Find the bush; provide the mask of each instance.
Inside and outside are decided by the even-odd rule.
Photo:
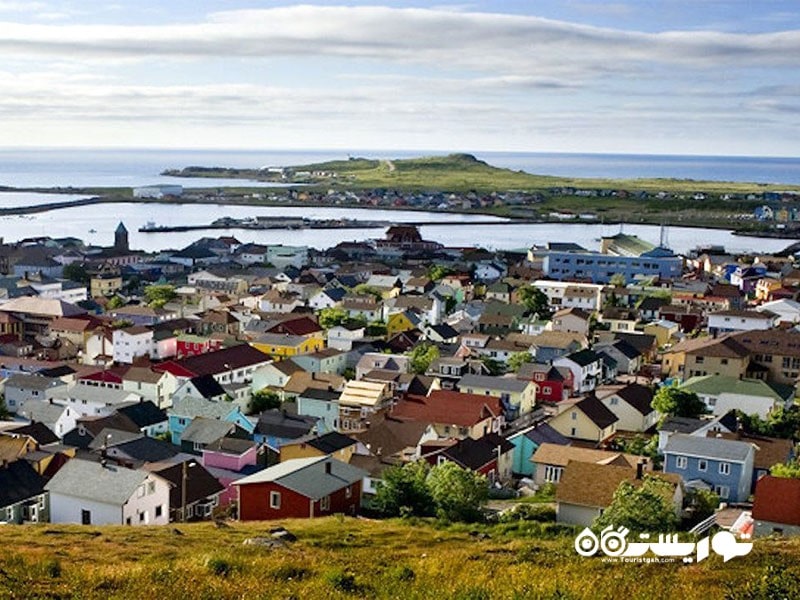
[[[355,576],[352,572],[345,572],[340,569],[330,572],[326,577],[327,581],[335,590],[347,593],[357,593],[360,589]]]
[[[417,577],[413,569],[406,565],[402,565],[404,566],[399,566],[394,569],[391,574],[393,578],[399,581],[404,582],[408,582],[412,581]]]
[[[538,504],[518,504],[511,509],[505,512],[500,515],[499,522],[506,523],[517,521],[554,522],[556,518],[556,513],[554,508],[550,505]]]
[[[228,560],[217,557],[209,557],[206,562],[206,567],[215,575],[221,577],[227,577],[236,570],[236,566]]]
[[[311,575],[311,571],[303,567],[287,564],[276,568],[270,574],[273,579],[283,581],[288,581],[292,580],[299,581],[304,579]]]

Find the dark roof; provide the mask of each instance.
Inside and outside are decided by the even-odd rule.
[[[59,438],[43,423],[39,422],[32,422],[32,423],[11,429],[7,430],[7,433],[15,435],[24,435],[33,438],[40,446],[58,442]]]
[[[686,417],[670,416],[657,428],[661,431],[666,431],[678,433],[685,433],[689,434],[694,432],[708,424],[708,420]]]
[[[593,394],[588,396],[576,404],[574,407],[580,410],[598,427],[603,429],[618,421],[617,416],[612,412]]]
[[[656,297],[645,297],[641,302],[638,307],[640,311],[658,311],[661,307],[669,304],[670,302],[666,298]]]
[[[166,412],[156,406],[153,402],[148,400],[135,403],[118,409],[117,412],[126,416],[140,428],[143,428],[161,423],[168,420]]]
[[[225,395],[225,391],[216,379],[210,374],[206,374],[191,378],[191,382],[197,390],[203,397],[208,399],[220,396]]]
[[[300,394],[300,397],[313,399],[327,401],[337,401],[341,395],[341,392],[332,391],[324,389],[309,387]]]
[[[132,459],[144,462],[157,462],[170,459],[179,454],[179,449],[175,446],[166,442],[149,437],[144,436],[114,446],[114,449],[123,453]]]
[[[596,362],[599,358],[597,354],[593,350],[589,349],[585,349],[568,355],[567,358],[580,366],[586,366]]]
[[[615,393],[643,415],[649,414],[654,410],[651,405],[654,394],[652,390],[648,387],[637,383],[631,383]]]
[[[656,343],[656,339],[654,335],[648,334],[640,334],[621,332],[616,332],[614,336],[616,339],[623,340],[635,348],[641,353],[644,354],[653,349]]]
[[[228,437],[224,437],[206,446],[204,450],[214,451],[214,452],[237,455],[241,455],[257,446],[257,445],[254,441]]]
[[[37,473],[30,463],[24,460],[17,460],[0,468],[0,509],[38,495],[44,493],[45,479]]]
[[[546,423],[540,423],[524,432],[524,436],[539,446],[544,443],[548,443],[562,445],[569,445],[571,441]]]
[[[314,320],[307,316],[303,316],[292,319],[283,321],[268,329],[267,332],[274,333],[282,333],[292,335],[304,336],[323,330]]]
[[[352,438],[337,432],[331,432],[305,442],[305,443],[322,452],[330,454],[350,446],[358,442]]]
[[[60,366],[42,369],[37,371],[37,375],[53,378],[57,378],[74,374],[76,371],[70,367],[66,365],[60,365]]]
[[[231,347],[187,358],[172,362],[180,367],[197,375],[208,374],[215,374],[232,370],[238,369],[269,360],[268,356],[248,344],[242,344]]]
[[[186,502],[189,504],[206,499],[223,491],[225,487],[199,463],[193,461],[186,469]],[[154,472],[158,475],[166,479],[171,483],[170,490],[170,508],[180,508],[183,500],[183,474],[184,468],[182,462]]]
[[[444,324],[434,325],[430,328],[438,334],[441,338],[445,339],[456,338],[459,334],[453,327],[446,323],[442,323]]]
[[[514,450],[514,445],[496,434],[491,433],[477,440],[467,437],[442,451],[442,455],[457,463],[463,467],[477,470],[490,463],[498,457],[497,448],[500,447],[500,455]]]
[[[634,359],[638,357],[642,354],[638,349],[626,341],[627,340],[619,339],[613,342],[612,346],[615,348],[628,359]]]
[[[307,435],[316,424],[318,419],[312,417],[293,415],[288,414],[278,409],[272,409],[261,413],[255,429],[256,433],[263,435],[287,439],[295,439]]]
[[[421,438],[428,427],[427,423],[416,421],[396,419],[388,415],[386,418],[370,426],[367,430],[353,435],[375,454],[384,457],[388,457],[409,447],[414,448],[418,446]]]

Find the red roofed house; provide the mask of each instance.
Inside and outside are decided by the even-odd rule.
[[[391,409],[391,415],[395,418],[422,422],[431,424],[440,438],[468,438],[479,439],[489,433],[498,433],[503,422],[503,409],[501,401],[498,397],[464,393],[446,390],[433,390],[427,396],[407,395]]]
[[[766,475],[759,479],[756,485],[752,516],[754,523],[754,537],[761,537],[775,534],[784,535],[800,535],[800,479],[794,478],[783,478]]]
[[[203,375],[211,375],[221,384],[250,382],[255,370],[271,362],[270,357],[248,344],[241,344],[217,351],[178,360],[166,361],[152,367],[155,371],[168,371],[177,377],[180,385],[191,378]]]

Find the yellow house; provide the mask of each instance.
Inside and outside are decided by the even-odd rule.
[[[401,312],[395,313],[388,317],[387,326],[387,335],[391,337],[397,334],[417,328],[420,323],[419,317],[412,312],[408,311]]]
[[[571,406],[565,407],[563,411],[549,421],[549,425],[564,436],[573,439],[599,444],[609,438],[615,433],[618,417],[612,412],[594,395],[590,395]]]
[[[707,337],[683,340],[662,354],[662,377],[678,377],[684,380],[694,376],[713,375],[721,375],[737,378],[744,377],[747,373],[750,357],[749,350],[731,336],[724,336],[719,338]]]
[[[120,274],[101,273],[90,278],[90,293],[93,298],[105,296],[112,296],[122,288],[122,278]]]
[[[308,337],[295,335],[268,333],[262,335],[250,342],[250,345],[274,359],[278,360],[302,354],[308,354],[321,350],[324,346],[324,340],[319,337]]]
[[[671,341],[673,335],[675,335],[680,329],[678,324],[667,320],[660,320],[645,325],[643,329],[644,334],[649,335],[653,335],[656,339],[657,344],[659,348],[664,346]]]
[[[356,449],[357,441],[337,432],[332,432],[321,436],[299,440],[280,446],[280,462],[298,458],[330,456],[345,463],[349,462]]]

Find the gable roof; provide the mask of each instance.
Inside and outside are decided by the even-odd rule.
[[[0,509],[44,493],[45,479],[37,473],[28,461],[19,460],[0,466]]]
[[[527,387],[531,385],[530,381],[509,377],[489,376],[482,375],[466,374],[459,379],[458,384],[458,388],[468,388],[472,387],[514,393],[519,393],[524,392]]]
[[[756,485],[752,516],[754,520],[800,526],[800,479],[792,478],[782,478],[766,475],[759,479]]]
[[[545,443],[549,443],[559,445],[570,445],[572,441],[561,434],[546,422],[542,422],[536,424],[520,433],[539,446]]]
[[[273,409],[262,412],[259,416],[258,422],[254,431],[258,434],[286,439],[296,439],[308,434],[317,425],[317,419],[314,417],[289,414],[279,409]]]
[[[45,445],[58,442],[59,438],[43,423],[37,422],[33,422],[27,425],[24,425],[5,430],[6,433],[12,436],[28,436],[34,439],[40,445]]]
[[[358,443],[354,439],[340,433],[334,431],[321,436],[306,440],[304,443],[326,454],[330,454]]]
[[[541,444],[531,458],[531,462],[556,466],[565,466],[572,461],[615,465],[635,468],[644,457],[624,453],[587,448],[576,446],[567,446],[546,442]]]
[[[200,417],[193,419],[181,435],[181,441],[185,441],[207,445],[232,432],[236,427],[235,423],[214,419]]]
[[[470,427],[487,418],[493,418],[503,414],[503,410],[500,399],[496,397],[443,390],[433,390],[427,397],[421,396],[407,395],[392,408],[392,416],[401,419],[410,419],[430,423]]]
[[[576,403],[573,408],[579,410],[599,428],[604,429],[618,421],[618,417],[609,409],[593,394]]]
[[[170,372],[187,373],[191,376],[209,374],[213,375],[239,369],[261,363],[269,362],[270,357],[248,344],[240,344],[231,347],[174,361],[168,361],[159,365],[154,365],[154,370],[169,370]]]
[[[365,431],[353,434],[353,436],[368,447],[375,454],[382,457],[389,457],[408,448],[416,448],[428,426],[427,423],[411,420],[398,419],[391,416],[387,417],[372,425]]]
[[[754,451],[753,444],[741,441],[729,440],[715,437],[711,438],[675,433],[669,439],[664,449],[664,454],[689,455],[728,461],[744,462],[750,453]]]
[[[781,402],[785,399],[763,380],[755,379],[742,379],[720,375],[694,376],[685,381],[680,387],[701,395],[717,396],[724,393],[728,393],[756,397],[767,397],[776,402]]]
[[[314,500],[327,496],[347,486],[354,484],[369,474],[365,471],[327,456],[318,457],[291,459],[234,482],[233,485],[246,485],[273,482]],[[330,464],[330,474],[326,469],[326,464]]]
[[[179,452],[176,446],[160,440],[146,436],[140,436],[134,439],[128,440],[114,446],[114,450],[118,451],[134,460],[145,462],[158,462],[170,459],[177,455]]]
[[[211,374],[206,374],[194,377],[190,380],[192,384],[202,397],[209,399],[225,395],[225,391],[219,382]]]
[[[198,398],[190,396],[183,396],[174,400],[173,405],[168,411],[169,415],[183,416],[192,418],[201,417],[216,419],[223,419],[239,407],[235,404],[228,401],[213,401],[203,398]]]
[[[580,366],[587,366],[600,360],[600,358],[597,353],[590,349],[585,349],[572,353],[566,356],[566,359],[570,360]]]
[[[166,412],[156,406],[153,402],[149,401],[142,401],[118,408],[117,411],[127,417],[136,424],[139,428],[143,428],[165,422],[168,418]]]
[[[45,489],[53,493],[94,501],[104,504],[110,504],[121,506],[129,500],[139,486],[143,484],[148,477],[148,473],[144,471],[129,469],[108,463],[104,465],[95,462],[78,459],[71,459],[60,469],[46,485]],[[91,485],[86,484],[91,481]]]
[[[637,469],[629,467],[572,461],[565,467],[556,490],[556,501],[560,503],[567,503],[590,507],[604,508],[610,505],[614,494],[621,483],[627,481],[637,487],[641,485],[643,480],[636,477]],[[673,474],[656,473],[648,472],[646,476],[655,477],[671,484],[671,490],[680,485],[680,477]]]
[[[490,433],[476,440],[469,437],[460,440],[455,444],[444,449],[439,453],[463,467],[478,471],[498,458],[498,447],[500,455],[514,450],[514,445],[496,434]]]
[[[187,504],[199,501],[222,492],[226,488],[215,477],[198,462],[194,462],[184,471],[183,463],[174,464],[154,471],[153,472],[170,482],[170,507],[180,507],[184,500],[183,489],[184,481],[186,485],[185,500]]]
[[[618,396],[643,415],[648,415],[654,411],[651,405],[654,394],[652,390],[648,387],[637,383],[631,383],[616,391],[614,395]]]

